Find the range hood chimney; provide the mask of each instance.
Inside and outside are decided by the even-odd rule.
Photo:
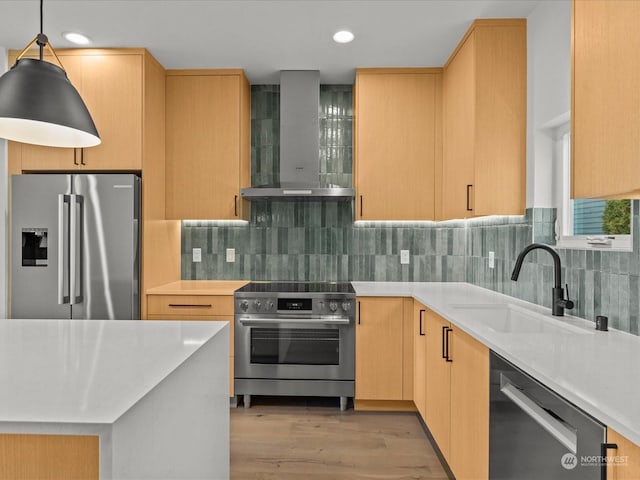
[[[347,201],[353,199],[355,193],[354,189],[330,185],[321,185],[319,167],[319,71],[307,70],[303,71],[281,71],[280,96],[280,184],[256,186],[240,190],[242,197],[247,199],[300,200],[322,200]]]

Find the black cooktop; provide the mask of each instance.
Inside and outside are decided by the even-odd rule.
[[[261,281],[259,282],[251,282],[237,290],[236,293],[327,293],[339,293],[356,294],[350,282],[277,282]]]

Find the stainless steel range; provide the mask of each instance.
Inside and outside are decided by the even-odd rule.
[[[354,397],[355,359],[355,291],[350,283],[272,282],[251,282],[235,292],[235,394],[243,396],[245,409],[249,407],[252,395],[333,396],[340,397],[340,410],[346,409],[348,397]]]

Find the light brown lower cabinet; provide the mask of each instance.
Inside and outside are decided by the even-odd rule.
[[[444,345],[443,338],[446,334],[446,329],[450,327],[450,323],[430,310],[427,310],[425,324],[426,332],[426,369],[427,375],[426,380],[425,413],[424,420],[443,455],[448,459],[450,458],[450,419],[451,397],[450,385],[451,377],[451,362],[447,362],[444,356]]]
[[[427,376],[426,361],[426,307],[418,302],[414,302],[413,311],[413,393],[413,400],[417,410],[423,419],[425,418],[426,396],[426,380]]]
[[[38,434],[0,434],[0,480],[32,480],[36,479],[57,480],[99,480],[99,437],[94,435],[60,435]]]
[[[423,319],[425,352],[423,356],[425,368],[425,403],[423,419],[457,480],[481,480],[488,479],[489,443],[489,352],[488,348],[429,309],[424,308]],[[414,337],[414,358],[420,362],[419,351]],[[418,397],[415,391],[418,380],[414,378],[414,399]],[[414,364],[414,372],[417,376],[420,367]],[[420,315],[420,308],[418,308],[418,328]]]
[[[234,396],[234,303],[232,295],[147,295],[147,320],[176,320],[199,321],[228,321],[230,326],[230,351],[229,362],[230,366],[229,397]]]
[[[393,297],[358,297],[357,304],[356,339],[355,408],[359,410],[413,410],[413,365],[412,314],[413,302],[411,298]]]
[[[451,415],[450,422],[451,432],[450,457],[449,464],[457,480],[475,480],[488,479],[489,471],[489,349],[456,327],[451,327],[448,354],[451,361]]]
[[[358,298],[358,315],[356,327],[356,400],[402,400],[402,373],[403,313],[403,298],[374,297]]]
[[[614,457],[607,465],[607,480],[636,480],[640,479],[640,446],[632,442],[611,428],[607,428],[607,442],[618,445],[616,449],[611,449],[607,451],[607,456]]]

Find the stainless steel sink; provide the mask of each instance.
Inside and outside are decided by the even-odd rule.
[[[506,304],[478,304],[450,305],[457,310],[465,311],[468,315],[495,332],[519,334],[541,333],[562,334],[591,334],[592,332],[545,315],[535,312],[514,304],[504,303]]]

